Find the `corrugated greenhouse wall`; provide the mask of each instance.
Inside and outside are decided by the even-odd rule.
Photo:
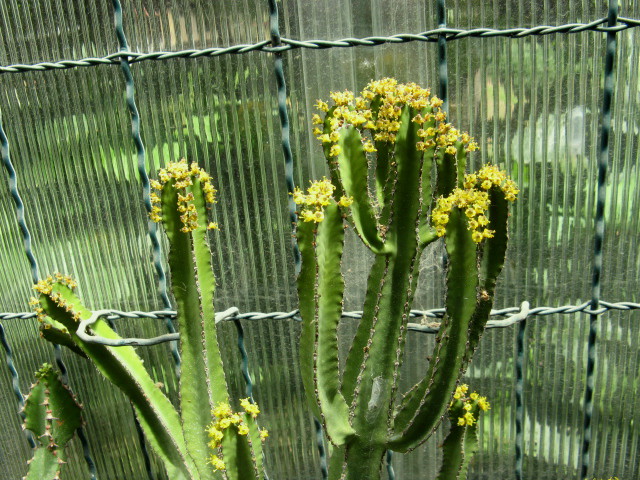
[[[605,43],[604,33],[586,32],[518,38],[468,38],[447,42],[450,119],[478,139],[482,150],[472,158],[475,166],[491,161],[508,170],[523,190],[511,217],[511,243],[495,306],[516,306],[526,299],[533,306],[578,305],[590,299],[597,161]],[[41,273],[71,272],[79,282],[80,295],[92,309],[161,310],[157,288],[121,70],[116,64],[0,75],[0,109]],[[186,156],[211,172],[220,193],[215,215],[222,229],[211,236],[218,284],[216,306],[257,312],[292,311],[297,305],[272,54],[256,52],[207,58],[146,61],[132,65],[149,171]],[[535,317],[528,322],[525,349],[524,479],[579,478],[588,316],[578,313]],[[327,98],[330,90],[361,89],[370,79],[391,76],[438,89],[437,44],[416,42],[368,47],[291,50],[283,53],[297,185],[327,173],[321,151],[311,134],[310,118],[316,98]],[[601,299],[611,302],[639,302],[639,233],[640,28],[631,28],[618,33]],[[245,322],[255,393],[271,435],[267,445],[268,469],[273,480],[320,478],[313,428],[296,366],[298,325],[289,319]],[[640,395],[640,312],[609,311],[598,318],[591,474],[597,478],[640,479],[640,411],[635,405]],[[0,66],[106,56],[118,50],[111,1],[67,2],[0,0]],[[268,1],[133,0],[123,2],[125,30],[132,52],[173,51],[258,43],[269,38]],[[437,27],[435,0],[284,0],[279,2],[281,35],[296,39],[334,39],[424,32]],[[516,327],[487,331],[466,380],[489,397],[493,408],[482,422],[481,450],[473,461],[471,479],[514,478],[514,360]],[[86,433],[100,479],[147,479],[129,404],[86,363],[64,352],[70,384],[85,405]],[[606,0],[520,0],[448,0],[446,21],[449,27],[469,30],[480,27],[502,29],[590,22],[607,16]],[[0,311],[27,312],[32,280],[7,182],[0,189]],[[16,479],[25,474],[30,451],[21,429],[9,369],[0,363],[0,479]],[[53,362],[52,346],[38,337],[34,319],[2,321],[24,393],[35,369],[44,361]],[[410,455],[393,457],[397,479],[435,478],[441,434]],[[442,306],[442,246],[437,246],[423,256],[421,285],[415,308],[428,309]],[[347,266],[346,310],[360,310],[369,258],[351,237],[346,247],[357,254]],[[177,395],[171,355],[167,344],[140,350],[153,373],[174,400]],[[406,385],[419,374],[433,345],[432,335],[410,334],[405,371]],[[160,321],[121,319],[116,324],[125,335],[148,336],[166,333]],[[232,388],[243,391],[233,326],[228,324],[225,354],[236,374]],[[72,479],[87,478],[88,471],[76,438],[65,474]],[[620,0],[620,16],[640,18],[639,0]],[[153,458],[153,470],[163,479],[161,464]],[[346,332],[354,320],[344,320]]]

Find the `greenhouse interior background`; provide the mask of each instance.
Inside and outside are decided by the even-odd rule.
[[[361,91],[369,81],[386,77],[416,83],[445,98],[449,121],[475,138],[480,149],[469,157],[469,172],[489,162],[505,170],[521,189],[509,219],[509,245],[493,308],[505,311],[493,320],[507,319],[527,301],[531,308],[526,320],[487,330],[462,380],[489,398],[492,406],[479,423],[479,450],[472,460],[468,479],[640,479],[640,337],[640,177],[640,0],[393,0],[184,0],[72,1],[0,0],[0,138],[4,180],[0,192],[0,322],[3,347],[0,365],[0,479],[22,479],[33,451],[21,427],[20,404],[42,363],[63,360],[69,386],[83,404],[84,432],[70,443],[62,479],[168,479],[161,461],[138,434],[130,402],[86,360],[63,348],[60,355],[40,335],[29,302],[34,281],[55,272],[69,273],[78,281],[78,294],[89,309],[150,313],[173,308],[164,300],[154,259],[141,171],[156,179],[158,170],[185,157],[210,173],[218,193],[211,220],[220,226],[209,234],[216,280],[215,311],[237,306],[244,319],[218,323],[231,396],[242,397],[246,388],[236,326],[242,324],[253,393],[270,436],[264,445],[266,471],[272,480],[323,479],[313,416],[307,405],[298,364],[299,323],[294,316],[298,303],[291,208],[291,184],[302,187],[329,174],[321,146],[312,133],[314,104],[334,91]],[[446,251],[440,240],[424,250],[413,308],[427,312],[444,307]],[[445,431],[441,429],[411,454],[394,454],[383,478],[436,479]],[[345,312],[362,310],[371,255],[349,228],[345,236]],[[178,383],[171,343],[136,348],[149,371],[172,402],[178,402]],[[400,388],[405,391],[422,376],[436,336],[413,329],[408,334]],[[120,336],[149,338],[167,333],[166,320],[135,315],[112,320]],[[347,339],[358,321],[344,316],[339,327]],[[605,222],[603,243],[596,227],[598,205]],[[424,326],[433,320],[424,315],[410,321]],[[350,342],[341,339],[340,352],[347,352]],[[159,263],[167,271],[165,252]]]

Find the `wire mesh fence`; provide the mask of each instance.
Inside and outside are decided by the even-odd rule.
[[[122,6],[117,1],[59,4],[0,1],[5,26],[0,34],[1,114],[0,149],[9,185],[0,198],[4,273],[0,334],[7,360],[0,393],[1,414],[9,426],[1,440],[9,479],[23,475],[30,442],[20,435],[17,411],[35,363],[52,356],[37,338],[31,314],[23,313],[31,284],[50,271],[73,272],[80,280],[80,293],[95,309],[113,309],[116,317],[136,318],[118,325],[126,336],[174,334],[162,241],[144,215],[150,210],[149,176],[167,162],[184,156],[208,167],[227,196],[215,213],[223,229],[213,243],[219,281],[217,307],[238,306],[247,331],[226,329],[227,357],[238,375],[231,388],[243,392],[248,373],[241,365],[247,359],[255,382],[249,380],[276,433],[268,459],[272,478],[318,478],[322,461],[312,439],[313,422],[305,408],[297,363],[294,280],[300,258],[290,234],[295,209],[288,192],[325,172],[320,153],[312,147],[309,119],[314,99],[386,75],[437,86],[455,121],[473,132],[481,143],[480,161],[500,163],[520,182],[524,195],[512,217],[512,241],[501,287],[495,326],[510,327],[486,337],[467,376],[494,397],[494,415],[481,430],[481,454],[473,466],[473,478],[546,478],[637,477],[640,473],[640,417],[626,406],[638,395],[639,331],[637,324],[638,236],[638,86],[640,4],[631,2],[542,2],[542,9],[516,1],[495,0],[480,7],[469,1],[369,1],[225,2],[213,7],[205,2],[134,1]],[[73,478],[153,478],[164,473],[123,411],[123,399],[92,377],[89,367],[55,349],[53,356],[91,412],[79,446],[66,472]],[[437,437],[413,455],[393,458],[396,478],[428,478],[438,463]],[[179,363],[175,344],[141,352],[174,401]],[[435,332],[443,286],[436,282],[417,293],[414,331]],[[355,311],[362,303],[363,272],[370,259],[363,253],[344,273],[354,284],[344,307]],[[433,345],[433,339],[413,334],[409,345],[413,361],[406,369],[407,386]],[[430,279],[442,270],[442,251],[434,248],[421,265],[422,275]],[[536,307],[509,323],[526,299]],[[356,314],[346,314],[343,327],[348,330]],[[234,352],[238,334],[242,354]]]

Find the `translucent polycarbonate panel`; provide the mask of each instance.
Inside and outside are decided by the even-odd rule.
[[[562,37],[528,38],[510,42],[474,39],[448,44],[450,83],[450,118],[479,140],[481,151],[472,158],[473,169],[484,163],[494,163],[507,170],[522,190],[512,213],[510,246],[504,275],[497,295],[499,304],[505,305],[526,299],[535,304],[558,304],[584,301],[590,297],[593,221],[598,150],[601,95],[597,94],[602,78],[601,51],[604,45],[600,38],[583,34]]]
[[[621,478],[636,478],[640,469],[639,453],[640,449],[640,435],[637,429],[640,415],[634,406],[638,397],[638,372],[640,368],[640,354],[638,346],[640,339],[640,316],[637,311],[632,313],[626,312],[615,312],[604,317],[598,324],[598,358],[596,365],[594,400],[594,462],[593,475],[599,478],[604,477],[610,472],[614,472]]]
[[[106,1],[86,2],[81,1],[53,2],[7,0],[0,3],[0,65],[25,64],[65,60],[75,60],[88,57],[101,57],[116,50],[117,43],[113,34],[113,24],[111,2]]]
[[[619,300],[626,299],[638,302],[639,294],[637,283],[640,267],[640,258],[638,254],[640,247],[640,218],[638,214],[640,203],[640,77],[639,69],[640,59],[640,32],[636,29],[618,35],[618,47],[620,60],[616,65],[615,103],[612,115],[612,138],[606,214],[607,224],[606,228],[605,249],[608,254],[604,262],[602,297]],[[623,11],[625,15],[638,15],[640,11],[640,2],[636,2],[633,11]]]
[[[514,306],[527,299],[532,306],[576,304],[590,299],[596,176],[605,41],[600,32],[522,38],[458,39],[447,44],[451,122],[475,135],[482,147],[471,163],[496,162],[517,179],[522,191],[511,218],[511,243],[495,306]],[[0,107],[41,272],[68,271],[79,279],[81,296],[91,308],[162,309],[159,299],[120,68],[115,66],[0,76]],[[210,170],[219,193],[213,216],[222,229],[211,234],[217,283],[217,307],[238,306],[241,311],[285,311],[297,307],[272,55],[259,53],[187,60],[148,61],[132,66],[149,172],[184,157]],[[524,479],[576,478],[580,469],[588,316],[577,314],[536,317],[528,322],[525,347]],[[299,186],[327,174],[324,157],[310,130],[314,103],[332,90],[360,90],[369,80],[387,75],[439,89],[437,46],[432,41],[369,47],[291,50],[283,53],[296,181]],[[271,479],[320,478],[312,419],[306,406],[297,367],[298,324],[292,320],[243,321],[255,394],[270,434],[265,450]],[[619,33],[601,299],[610,301],[638,300],[638,194],[639,34],[638,28]],[[631,406],[640,393],[637,380],[640,332],[637,313],[615,312],[599,317],[591,472],[597,478],[640,476],[638,411]],[[171,51],[256,43],[269,38],[268,1],[136,1],[124,2],[124,28],[133,51]],[[117,50],[111,2],[0,2],[0,65],[105,55]],[[282,37],[298,39],[333,39],[423,32],[437,27],[436,0],[384,2],[380,0],[278,2]],[[480,451],[472,463],[472,478],[512,478],[515,460],[515,327],[487,332],[464,381],[489,398],[493,408],[482,420]],[[147,478],[129,403],[86,363],[65,351],[71,385],[85,405],[86,431],[100,478]],[[528,2],[512,0],[448,0],[446,20],[449,28],[510,28],[592,21],[607,15],[607,1],[575,0]],[[27,311],[31,277],[8,188],[0,189],[1,311]],[[24,476],[30,452],[21,431],[8,368],[0,373],[0,462],[10,479]],[[36,321],[6,320],[4,324],[24,392],[41,362],[54,360],[52,346],[37,337]],[[445,252],[440,242],[424,251],[415,308],[443,306]],[[371,256],[350,231],[345,246],[346,311],[361,309]],[[434,478],[440,461],[443,429],[420,448],[393,461],[397,478]],[[435,337],[410,333],[400,390],[406,390],[423,375]],[[139,349],[154,376],[175,402],[178,392],[169,346]],[[223,324],[223,346],[233,396],[245,396],[233,324]],[[121,320],[115,323],[122,335],[151,336],[167,332],[161,320]],[[75,439],[66,473],[71,478],[88,478],[79,440]],[[640,17],[638,0],[620,1],[622,16]],[[342,321],[343,359],[356,321]],[[152,457],[156,478],[165,478],[158,460]]]
[[[297,343],[300,332],[300,323],[293,320],[276,320],[274,321],[251,321],[243,322],[252,378],[255,382],[254,395],[262,411],[261,422],[269,431],[268,444],[265,444],[266,465],[270,476],[285,479],[317,478],[319,474],[319,463],[313,419],[307,407],[298,366],[298,354]]]
[[[147,240],[147,225],[142,200],[142,191],[136,176],[135,156],[130,135],[130,123],[122,97],[122,81],[117,67],[101,66],[85,69],[3,76],[5,89],[0,102],[4,127],[11,146],[11,158],[18,176],[18,187],[26,207],[26,221],[32,236],[32,246],[39,264],[40,274],[45,276],[55,272],[70,272],[79,282],[79,294],[91,308],[105,307],[125,309],[136,308],[146,309],[156,305],[155,284]],[[20,292],[23,301],[31,295],[31,275],[17,277],[18,270],[0,278],[4,287]],[[11,264],[26,264],[25,253],[11,249]],[[18,301],[5,305],[5,310],[24,311],[27,305]]]
[[[542,25],[551,26],[578,23],[589,23],[607,16],[607,2],[598,0],[563,0],[559,1],[547,0],[532,1],[512,0],[488,0],[481,3],[470,0],[447,0],[446,4],[448,8],[447,19],[448,26],[464,29],[479,28],[505,29],[522,27],[529,28]]]
[[[197,162],[212,175],[214,184],[218,191],[213,218],[221,228],[210,235],[217,278],[216,304],[223,308],[236,306],[243,311],[271,311],[291,308],[295,305],[290,226],[287,211],[287,201],[271,72],[272,64],[264,54],[247,55],[183,62],[146,63],[136,66],[135,71],[139,84],[138,104],[142,115],[141,127],[147,150],[151,176],[155,178],[157,169],[169,162],[184,158]]]
[[[247,0],[209,2],[200,0],[187,2],[179,0],[135,0],[125,3],[124,27],[131,49],[135,51],[172,51],[188,49],[201,49],[209,47],[225,47],[233,45],[257,43],[268,38],[269,32],[268,15],[269,11],[267,2]]]

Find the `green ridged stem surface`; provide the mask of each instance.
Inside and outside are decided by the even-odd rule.
[[[33,458],[29,462],[29,470],[25,480],[49,480],[59,479],[61,465],[66,460],[65,449],[66,445],[72,438],[78,428],[82,426],[81,407],[69,389],[62,382],[58,373],[48,364],[44,364],[37,374],[37,381],[32,386],[30,392],[26,398],[23,411],[25,415],[24,428],[30,430],[41,444],[35,449]]]
[[[496,186],[489,193],[492,204],[487,214],[495,238],[486,239],[480,246],[474,242],[464,210],[455,206],[449,214],[445,242],[448,258],[446,312],[438,335],[436,348],[422,379],[395,404],[400,366],[402,362],[408,318],[417,284],[420,256],[425,247],[437,239],[436,230],[430,223],[430,211],[435,207],[437,197],[450,195],[456,188],[463,188],[467,157],[464,143],[455,142],[455,155],[435,146],[419,150],[415,146],[420,140],[437,146],[438,132],[428,138],[418,132],[436,126],[432,118],[423,124],[411,120],[419,113],[424,116],[433,112],[430,107],[419,112],[405,105],[400,112],[398,130],[393,144],[375,141],[377,162],[370,161],[364,150],[362,133],[355,126],[345,126],[339,129],[337,158],[331,155],[331,144],[323,144],[336,196],[347,195],[354,199],[350,209],[344,209],[342,218],[352,223],[361,240],[375,255],[369,275],[362,316],[341,374],[336,341],[344,289],[340,273],[343,222],[336,213],[340,209],[335,203],[325,208],[325,219],[318,224],[302,223],[298,225],[297,237],[302,255],[302,269],[298,279],[300,311],[303,321],[300,354],[303,381],[312,411],[323,420],[328,437],[336,448],[329,463],[329,479],[367,480],[380,478],[385,450],[405,452],[417,447],[436,430],[445,415],[455,389],[477,345],[491,310],[496,279],[502,268],[506,246],[507,201]],[[328,109],[323,134],[331,134],[330,116],[335,109]],[[371,110],[375,120],[378,107],[373,100]],[[370,181],[374,182],[376,192],[369,192]]]
[[[217,344],[213,303],[214,281],[209,257],[203,249],[204,239],[197,228],[193,233],[180,231],[183,227],[178,210],[178,191],[170,181],[162,189],[162,216],[166,234],[169,240],[168,257],[172,289],[175,298],[180,336],[180,350],[183,370],[186,374],[180,376],[180,406],[182,427],[188,452],[193,459],[202,479],[214,479],[213,470],[207,463],[211,453],[206,429],[211,422],[211,411],[217,402],[228,402],[228,395]],[[195,184],[188,190],[194,194],[194,203],[199,213],[205,207],[201,189]],[[208,372],[207,360],[213,356],[209,349],[216,349],[219,365],[213,364],[215,370]],[[210,378],[216,385],[209,385]],[[218,398],[213,399],[214,391]]]
[[[140,358],[132,347],[111,347],[82,341],[75,333],[78,323],[72,318],[72,314],[59,306],[47,295],[41,294],[40,303],[46,314],[57,323],[50,322],[51,328],[61,325],[77,345],[94,364],[101,374],[122,391],[132,403],[139,421],[146,437],[163,462],[172,479],[185,479],[198,478],[191,475],[195,468],[187,453],[179,417],[176,410],[145,369]],[[61,284],[54,284],[52,294],[58,294],[84,319],[90,318],[91,312],[83,306],[78,297],[67,287]],[[106,338],[115,339],[121,338],[103,321],[99,320],[91,326],[96,334]]]
[[[454,411],[450,411],[450,430],[444,441],[442,446],[443,454],[443,461],[436,480],[462,480],[467,478],[470,462],[472,458],[479,449],[478,430],[478,423],[476,422],[472,425],[458,425],[457,418],[465,413],[460,406]],[[477,405],[472,411],[475,418],[478,418],[479,412]]]

